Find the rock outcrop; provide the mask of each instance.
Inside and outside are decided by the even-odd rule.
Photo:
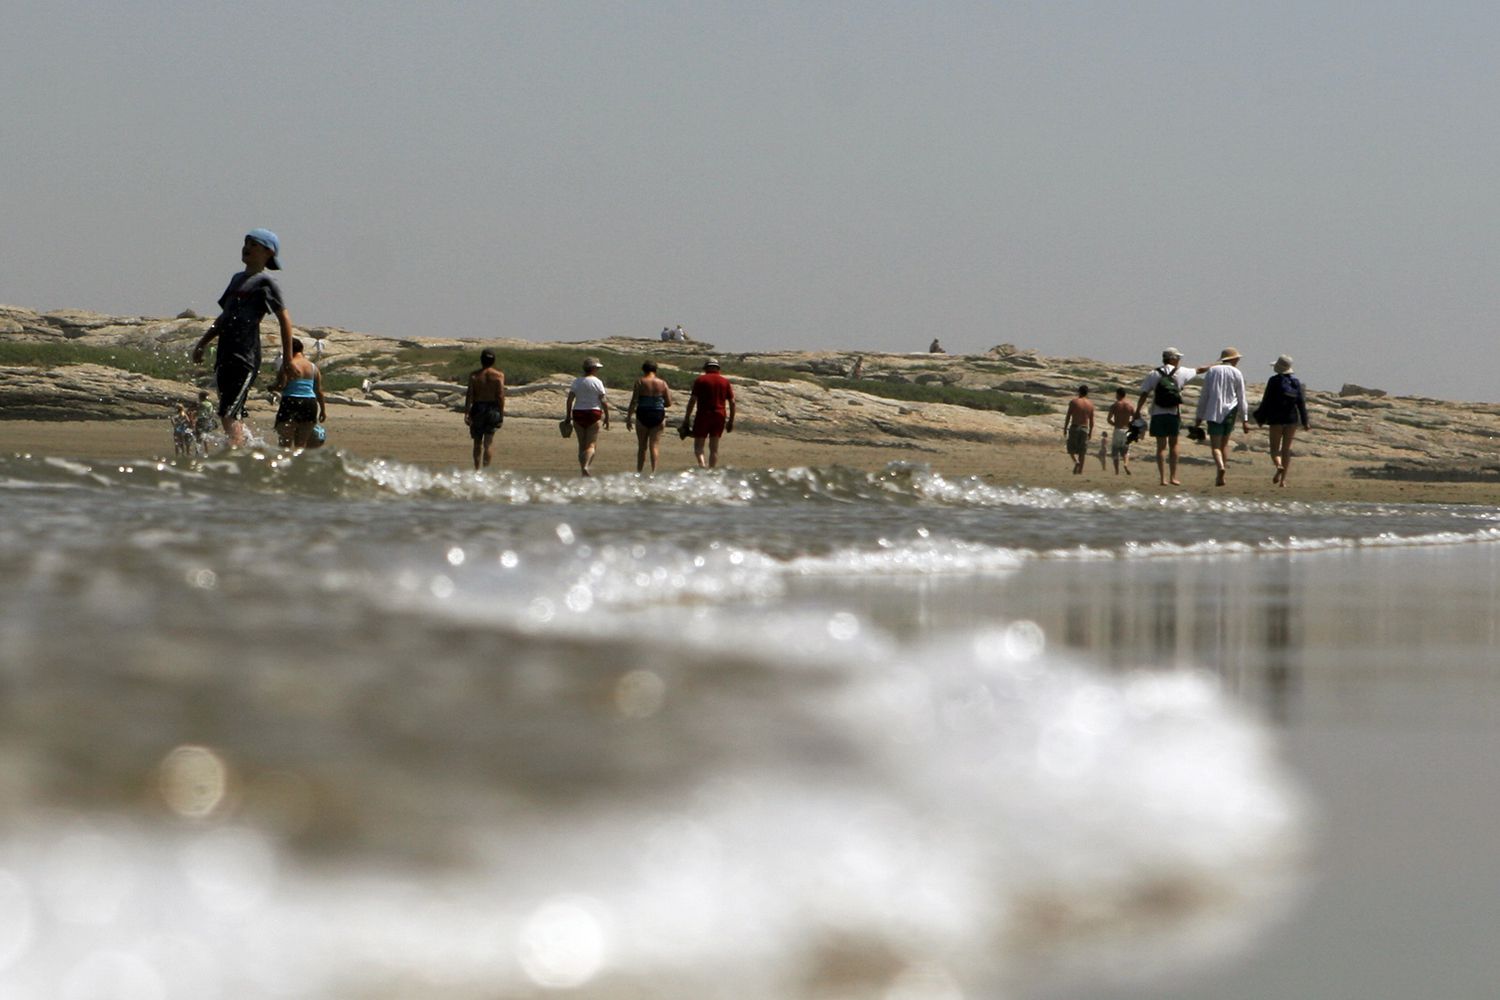
[[[947,438],[985,444],[1021,440],[1060,442],[1060,409],[1081,383],[1089,384],[1102,411],[1119,385],[1133,393],[1150,366],[1110,364],[1087,358],[1056,358],[1004,343],[978,355],[812,351],[724,353],[705,343],[609,338],[556,345],[496,339],[493,346],[526,349],[561,346],[575,352],[608,351],[655,357],[665,370],[696,372],[707,354],[715,353],[739,388],[744,429],[810,441],[866,444],[919,452],[925,441]],[[0,419],[90,420],[164,416],[176,400],[187,400],[212,382],[209,371],[181,364],[211,321],[185,312],[175,318],[120,317],[73,310],[44,313],[0,305],[0,344],[13,350],[0,358]],[[1500,477],[1500,406],[1399,396],[1346,383],[1338,393],[1311,392],[1312,431],[1297,438],[1302,454],[1335,457],[1359,464],[1368,475],[1436,479]],[[330,400],[356,406],[457,408],[465,388],[408,359],[411,348],[474,347],[473,341],[422,337],[386,338],[322,326],[297,331],[306,344],[321,340],[323,370],[343,376]],[[1016,416],[954,404],[895,400],[876,389],[892,383],[1013,393],[1044,404],[1050,412],[1041,416]],[[511,414],[552,419],[561,411],[571,374],[557,373],[510,388]],[[182,375],[182,382],[110,367],[109,349],[129,348],[136,358],[157,356]],[[47,349],[59,356],[81,353],[67,345],[84,345],[88,363],[16,364],[14,344],[65,345]],[[268,357],[275,354],[275,330],[269,322],[262,327]],[[786,373],[757,380],[769,370]]]
[[[197,392],[192,386],[95,364],[80,364],[47,369],[10,366],[0,367],[0,419],[69,420],[95,420],[161,417],[178,401],[188,402]]]

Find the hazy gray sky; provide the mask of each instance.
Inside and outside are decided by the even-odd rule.
[[[950,351],[981,351],[1000,343],[1148,365],[1168,342],[1198,361],[1234,344],[1255,381],[1284,350],[1315,389],[1350,381],[1406,392],[1500,401],[1493,359],[1500,190],[1500,6],[1489,2],[688,3],[81,2],[12,0],[0,18],[3,240],[0,244],[0,302],[151,315],[213,311],[247,229],[265,225],[283,239],[284,288],[294,321],[391,335],[556,338],[650,335],[673,323],[727,351],[781,348],[920,350],[936,335]]]

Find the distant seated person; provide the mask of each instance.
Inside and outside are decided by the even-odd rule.
[[[673,340],[674,336],[673,331],[668,327],[664,326],[660,334],[660,340],[664,342]]]
[[[934,338],[929,348],[929,353],[936,354],[946,353],[937,338]]]
[[[673,332],[673,339],[678,342],[687,342],[689,339],[681,324],[678,324]]]

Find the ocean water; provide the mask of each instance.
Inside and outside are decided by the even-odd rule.
[[[1214,976],[1297,978],[1282,956],[1343,877],[1328,845],[1359,844],[1370,801],[1338,794],[1359,764],[1334,765],[1355,736],[1465,729],[1486,753],[1494,735],[1498,511],[1489,508],[1252,501],[1009,488],[896,464],[876,474],[841,469],[729,470],[583,480],[428,470],[329,450],[293,456],[263,450],[194,461],[91,462],[16,454],[0,461],[0,996],[19,999],[514,997],[942,1000],[1116,993],[1228,995]]]

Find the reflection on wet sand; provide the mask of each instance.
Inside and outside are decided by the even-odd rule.
[[[1500,546],[1476,545],[1415,550],[1368,550],[1201,559],[1038,561],[1011,575],[988,579],[885,581],[877,621],[901,635],[997,619],[1031,619],[1041,626],[1049,643],[1113,670],[1199,668],[1219,675],[1225,687],[1279,725],[1290,725],[1298,712],[1349,722],[1374,721],[1389,713],[1413,711],[1424,701],[1471,711],[1476,686],[1490,705],[1500,699],[1484,656],[1437,656],[1440,651],[1486,650],[1500,643]],[[1437,674],[1462,686],[1434,683]]]

